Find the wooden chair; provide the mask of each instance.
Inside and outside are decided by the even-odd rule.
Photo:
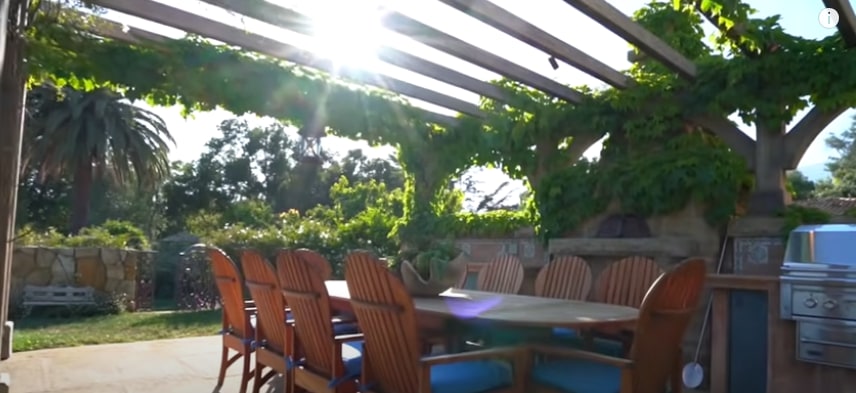
[[[282,292],[293,313],[296,342],[295,351],[295,358],[300,359],[292,369],[293,377],[291,381],[297,387],[315,393],[333,393],[356,392],[357,388],[356,378],[361,374],[362,360],[362,334],[338,335],[333,320],[329,297],[323,278],[314,261],[304,258],[307,253],[298,251],[283,250],[277,254],[277,271]]]
[[[319,271],[322,279],[327,280],[331,279],[333,274],[333,270],[331,265],[327,259],[319,253],[311,249],[301,248],[294,251],[299,257],[311,264]]]
[[[258,309],[257,325],[255,333],[256,361],[254,378],[253,393],[259,393],[262,386],[278,373],[283,375],[285,387],[290,387],[290,375],[293,352],[293,331],[287,327],[286,306],[276,273],[270,264],[259,252],[252,250],[244,250],[241,254],[241,262],[247,286]],[[262,374],[265,368],[271,368],[266,374]]]
[[[585,393],[603,392],[618,393],[663,393],[668,383],[674,384],[674,365],[680,362],[680,351],[675,349],[681,347],[685,332],[698,307],[706,276],[706,262],[701,259],[691,259],[682,263],[656,280],[642,303],[639,317],[636,327],[636,337],[627,358],[612,357],[600,354],[552,346],[531,346],[532,354],[550,356],[546,360],[535,365],[530,374],[534,392],[562,392]]]
[[[592,273],[588,263],[582,258],[570,255],[556,257],[540,270],[535,282],[535,296],[554,298],[586,301],[590,294],[592,285]],[[557,328],[553,330],[554,338],[578,346],[583,346],[583,340],[575,329]]]
[[[522,265],[518,258],[512,255],[503,255],[497,257],[485,266],[479,273],[477,281],[477,290],[482,291],[506,294],[517,294],[522,286],[524,278],[524,270]]]
[[[632,256],[610,264],[605,270],[598,275],[594,288],[594,301],[638,308],[641,304],[646,294],[651,286],[663,272],[656,262],[648,258],[637,256]]]
[[[249,383],[249,379],[253,377],[254,371],[250,368],[251,364],[250,356],[253,351],[252,343],[254,339],[255,308],[244,302],[242,282],[238,269],[232,260],[219,248],[207,247],[206,250],[222,304],[222,352],[217,382],[217,389],[221,388],[224,382],[227,368],[242,358],[243,364],[239,393],[245,393]],[[237,353],[230,358],[229,350],[233,350]]]
[[[345,276],[349,289],[352,305],[365,338],[362,375],[360,392],[409,393],[451,392],[464,393],[505,392],[523,392],[528,357],[521,356],[520,349],[504,348],[429,357],[423,357],[417,327],[417,318],[412,299],[401,283],[368,252],[356,251],[346,257]],[[489,360],[498,358],[512,360],[512,369],[500,362]]]
[[[587,299],[590,293],[592,286],[592,272],[587,262],[578,256],[559,256],[550,262],[540,270],[535,282],[535,296],[554,298],[569,300],[579,300],[583,301]]]
[[[651,286],[664,272],[654,260],[639,256],[632,256],[610,264],[598,277],[595,283],[593,301],[639,308]],[[595,329],[591,333],[595,336],[614,341],[611,343],[600,341],[598,347],[611,354],[625,353],[630,347],[633,337],[632,326],[624,329],[619,328],[613,329]]]

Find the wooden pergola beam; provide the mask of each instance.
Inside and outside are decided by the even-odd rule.
[[[629,76],[612,68],[573,46],[530,23],[488,0],[438,0],[523,42],[540,50],[598,79],[615,87],[623,89],[631,86],[635,83]]]
[[[438,30],[397,12],[390,12],[382,17],[382,25],[386,28],[429,46],[529,86],[548,94],[572,103],[581,103],[584,97],[582,93],[535,72]]]
[[[625,40],[638,47],[645,53],[659,61],[684,78],[692,80],[697,76],[697,68],[694,62],[684,56],[658,37],[644,28],[604,0],[563,0],[567,3]]]
[[[299,48],[227,25],[160,3],[149,0],[91,0],[94,4],[212,39],[269,56],[327,72],[333,75],[340,75],[355,81],[405,95],[476,117],[483,118],[485,114],[474,104],[390,77],[353,70],[349,70],[335,67],[331,60],[317,58]],[[432,121],[441,120],[443,125],[456,124],[455,119],[437,114],[432,116]]]
[[[831,111],[825,111],[815,106],[784,136],[784,162],[787,169],[795,169],[798,165],[807,150],[819,134],[832,122],[845,112],[848,108],[844,107]]]
[[[431,78],[501,102],[508,102],[505,92],[498,87],[487,82],[480,80],[439,64],[429,61],[392,47],[381,45],[377,51],[377,56],[381,61],[427,76]],[[316,33],[312,18],[293,10],[282,7],[266,1],[255,2],[243,0],[201,0],[204,2],[289,30],[308,36],[312,36]]]
[[[171,38],[141,29],[129,27],[125,29],[118,23],[101,18],[97,18],[98,23],[94,25],[83,26],[91,33],[98,36],[132,44],[145,45],[160,44],[171,40]],[[426,121],[438,124],[449,126],[453,126],[458,123],[458,119],[447,116],[419,108],[415,108]]]
[[[824,5],[828,8],[832,8],[838,11],[840,19],[837,27],[845,42],[849,46],[856,46],[856,14],[849,0],[823,0]]]
[[[756,150],[756,142],[737,127],[733,122],[726,118],[720,116],[716,116],[705,114],[686,117],[685,120],[710,131],[720,138],[736,153],[745,159],[748,168],[755,168]]]

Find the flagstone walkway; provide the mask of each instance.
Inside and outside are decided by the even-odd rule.
[[[11,378],[10,391],[17,393],[99,393],[214,392],[220,355],[219,336],[78,347],[14,353],[9,360],[0,362],[0,372],[9,373]],[[228,370],[226,382],[220,391],[224,393],[238,392],[240,365],[235,365]],[[271,393],[279,391],[270,386],[262,392]]]

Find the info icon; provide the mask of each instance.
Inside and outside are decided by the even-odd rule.
[[[829,29],[836,28],[839,21],[839,13],[835,9],[831,8],[825,8],[820,12],[819,17],[819,22],[822,27]]]

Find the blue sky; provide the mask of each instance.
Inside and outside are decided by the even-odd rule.
[[[374,16],[365,5],[378,4],[382,1],[384,5],[560,82],[571,85],[605,86],[601,82],[565,64],[554,71],[547,62],[547,55],[434,0],[381,0],[355,2],[347,0],[268,0],[274,3],[289,6],[325,22],[319,27],[320,38],[311,38],[288,32],[259,22],[240,20],[221,10],[192,1],[181,1],[181,8],[301,47],[349,65],[356,65],[476,103],[478,96],[461,89],[375,60],[368,54],[374,46],[380,43],[398,48],[484,80],[498,78],[495,74],[390,32],[382,30],[372,23]],[[626,60],[629,44],[559,0],[491,0],[496,4],[527,20],[616,69],[626,69],[629,65]],[[171,155],[172,159],[193,160],[202,152],[205,142],[217,134],[216,125],[233,115],[224,111],[198,113],[188,119],[182,119],[177,108],[153,108],[169,125],[178,143]],[[782,24],[790,33],[813,38],[824,37],[836,31],[821,27],[817,19],[824,4],[819,0],[748,0],[761,16],[781,14]],[[816,166],[826,161],[830,154],[823,141],[830,132],[838,132],[848,127],[853,110],[849,110],[824,130],[807,152],[799,167]],[[105,17],[127,24],[173,37],[181,36],[182,32],[124,15],[110,12]],[[329,151],[342,152],[354,148],[367,148],[369,154],[388,155],[390,148],[371,149],[363,143],[328,137],[323,144]],[[645,4],[644,0],[611,0],[612,4],[628,15]],[[507,178],[495,169],[477,172],[485,179],[485,188],[489,189]],[[418,106],[444,113],[450,113],[430,104],[411,100]],[[601,146],[595,145],[586,155],[595,157]],[[743,131],[754,137],[754,130],[741,124]],[[156,0],[177,7],[174,1]],[[340,11],[329,16],[332,8]]]

